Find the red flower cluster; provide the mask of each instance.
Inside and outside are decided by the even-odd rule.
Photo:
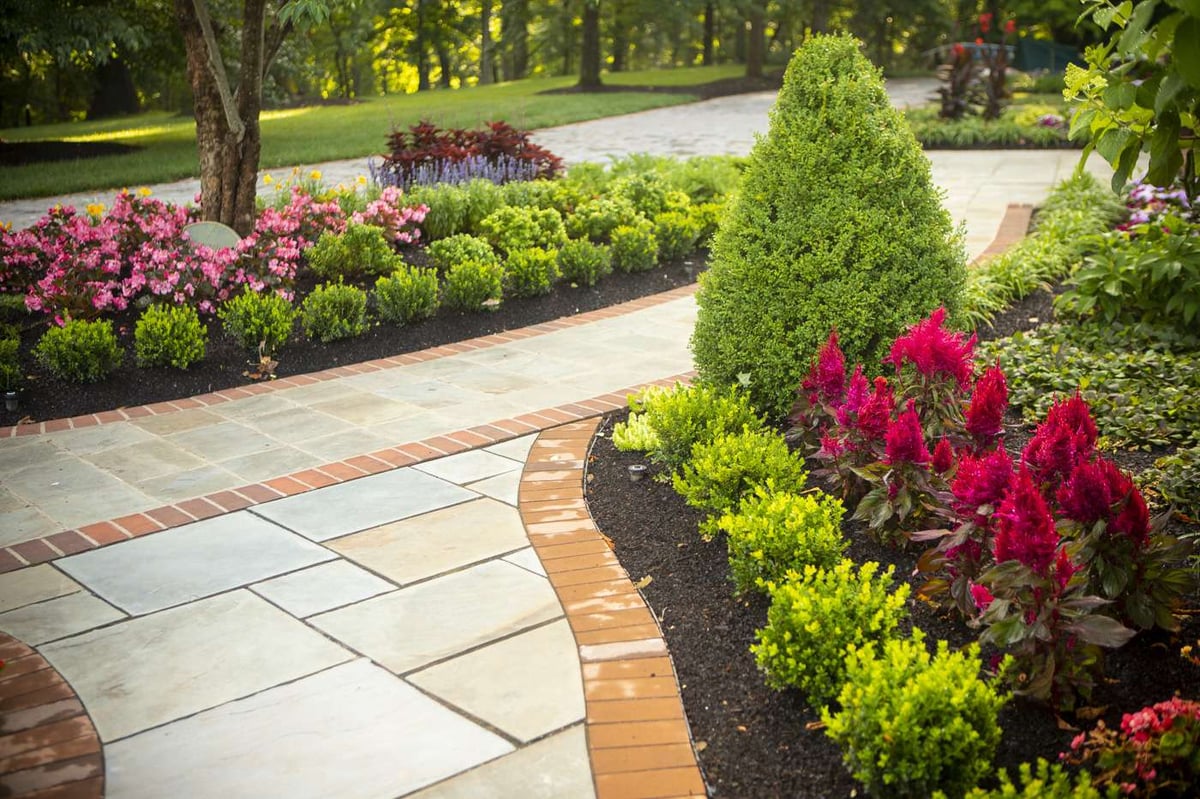
[[[1046,575],[1050,566],[1055,560],[1060,539],[1051,512],[1028,471],[1022,467],[1015,482],[997,511],[997,527],[993,553],[997,564],[1015,559],[1039,574]]]
[[[1046,496],[1052,496],[1058,485],[1070,475],[1077,464],[1089,460],[1093,452],[1098,432],[1086,403],[1078,393],[1073,397],[1057,403],[1050,408],[1045,422],[1039,425],[1034,436],[1027,444],[1022,454],[1022,460],[1029,469],[1037,483],[1046,489]]]
[[[820,350],[816,361],[802,383],[802,388],[808,392],[810,404],[815,405],[822,403],[835,407],[840,406],[843,402],[846,390],[846,380],[844,356],[839,346],[836,330],[833,330],[825,345]]]
[[[1013,478],[1013,462],[1003,447],[979,456],[967,454],[961,458],[951,489],[956,501],[955,512],[968,519],[976,515],[980,507],[987,506],[995,510],[1004,499]]]
[[[837,409],[836,418],[838,424],[843,427],[849,427],[854,424],[858,414],[866,403],[870,395],[870,385],[865,376],[861,364],[857,364],[848,386],[843,405]]]
[[[931,464],[935,472],[939,474],[944,474],[949,471],[953,465],[954,453],[953,449],[948,439],[943,436],[938,442],[933,452],[931,460]]]
[[[857,429],[865,436],[871,439],[878,439],[885,436],[891,424],[891,417],[895,404],[895,400],[890,386],[885,377],[876,377],[874,381],[874,390],[858,412]]]
[[[926,319],[910,327],[906,334],[896,339],[889,355],[883,362],[894,364],[898,374],[905,362],[912,363],[920,374],[927,377],[943,375],[953,378],[961,390],[969,388],[973,372],[973,356],[976,339],[974,335],[966,341],[961,333],[951,333],[942,328],[947,313],[943,306],[937,309]]]
[[[1055,497],[1064,516],[1086,526],[1102,521],[1106,523],[1108,533],[1124,535],[1132,540],[1139,549],[1148,543],[1150,532],[1149,512],[1141,492],[1137,490],[1131,478],[1105,458],[1098,458],[1093,462],[1078,463],[1068,479],[1058,488]]]
[[[921,465],[929,463],[930,455],[916,410],[914,401],[909,399],[905,411],[898,416],[896,420],[889,425],[886,435],[886,453],[884,462],[890,464],[905,462]]]
[[[964,427],[980,447],[991,447],[1003,430],[1003,421],[1008,403],[1006,376],[997,363],[989,368],[976,382],[970,404],[966,410]]]

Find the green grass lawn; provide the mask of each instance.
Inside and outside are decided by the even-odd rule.
[[[548,89],[569,87],[578,80],[574,77],[531,79],[488,86],[371,98],[349,106],[317,106],[262,113],[263,148],[261,167],[272,168],[363,156],[384,152],[389,131],[427,119],[440,126],[474,127],[499,118],[523,129],[535,129],[694,101],[695,95],[659,93],[539,94]],[[12,141],[51,139],[122,142],[144,148],[133,153],[76,161],[56,162],[0,168],[0,201],[165,182],[198,175],[194,121],[166,112],[150,112],[131,117],[0,130],[0,137]],[[640,71],[606,75],[604,81],[613,85],[689,86],[742,75],[744,66],[722,66]]]

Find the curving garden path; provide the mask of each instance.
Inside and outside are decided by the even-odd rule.
[[[0,630],[12,637],[0,648],[0,795],[147,797],[331,796],[344,797],[664,797],[704,795],[672,671],[655,620],[591,523],[583,501],[581,475],[595,415],[620,406],[633,386],[689,377],[687,341],[696,312],[691,288],[607,309],[414,354],[174,402],[0,430]],[[972,255],[985,251],[1013,202],[1034,203],[1074,167],[1075,153],[934,153],[934,173],[956,218],[965,219]],[[539,132],[538,138],[571,159],[604,155],[613,130],[636,131],[643,148],[674,153],[700,131],[714,147],[727,138],[743,150],[765,123],[769,98],[748,95]]]

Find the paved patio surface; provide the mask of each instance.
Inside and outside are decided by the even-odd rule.
[[[534,442],[537,432],[620,405],[626,388],[689,373],[694,300],[686,291],[423,353],[171,403],[9,430],[0,441],[0,606],[0,630],[28,646],[0,642],[10,667],[0,674],[0,792],[27,793],[54,779],[111,796],[578,797],[693,795],[701,791],[678,705],[636,711],[625,702],[675,688],[654,622],[587,522],[578,482],[588,431],[575,425]],[[771,97],[751,95],[544,131],[536,138],[572,160],[607,155],[611,126],[638,131],[637,147],[658,152],[744,151],[764,124]],[[992,239],[1009,202],[1036,202],[1075,166],[1075,152],[937,152],[933,172],[975,255]]]

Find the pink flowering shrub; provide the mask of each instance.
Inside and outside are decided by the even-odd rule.
[[[414,244],[420,239],[421,231],[418,226],[422,223],[429,210],[428,206],[422,204],[411,207],[402,205],[402,192],[396,187],[390,186],[383,189],[378,199],[370,201],[362,211],[354,212],[349,220],[355,223],[374,226],[382,228],[389,240],[402,244]]]
[[[1061,759],[1074,764],[1094,764],[1098,784],[1117,784],[1125,795],[1140,797],[1151,797],[1163,792],[1175,795],[1188,795],[1200,781],[1200,702],[1176,697],[1122,716],[1119,731],[1108,729],[1101,720],[1092,731],[1078,734],[1071,744],[1071,751],[1060,755]]]

